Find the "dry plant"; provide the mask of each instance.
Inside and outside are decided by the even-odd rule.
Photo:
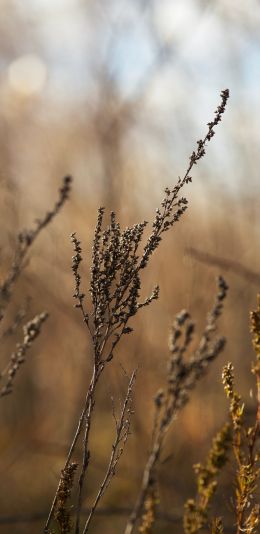
[[[34,242],[44,228],[46,228],[53,219],[59,212],[68,198],[70,192],[72,180],[70,176],[66,176],[59,191],[59,197],[52,210],[47,212],[42,219],[37,219],[35,228],[24,230],[18,234],[16,248],[14,254],[14,258],[10,269],[6,277],[0,286],[0,324],[3,319],[6,309],[13,295],[14,286],[25,267],[29,251]],[[25,361],[28,350],[41,331],[42,326],[48,316],[47,312],[42,312],[26,323],[23,328],[23,340],[17,344],[16,349],[11,355],[0,374],[0,398],[12,392],[13,388],[13,382],[20,367]],[[15,333],[21,324],[26,314],[28,306],[23,306],[16,314],[11,325],[4,330],[1,335],[0,340]]]
[[[221,470],[228,460],[228,453],[230,449],[231,439],[231,428],[227,422],[213,440],[212,445],[204,465],[199,463],[194,465],[194,470],[196,475],[197,495],[197,499],[188,499],[185,504],[185,508],[183,522],[184,530],[185,534],[195,534],[200,531],[203,527],[208,527],[210,523],[209,515],[211,502],[218,486],[217,477]],[[222,532],[219,529],[223,527],[221,518],[214,518],[212,521],[212,532]]]
[[[82,289],[79,269],[82,258],[81,242],[74,232],[71,236],[74,252],[72,267],[75,283],[74,297],[76,301],[75,307],[78,308],[91,339],[93,368],[92,375],[87,391],[84,404],[62,473],[65,473],[72,462],[81,434],[83,438],[81,465],[79,469],[78,489],[75,505],[75,534],[89,532],[89,520],[81,525],[82,506],[84,498],[85,482],[90,460],[90,451],[89,442],[94,410],[97,386],[104,371],[115,355],[115,350],[122,338],[131,333],[133,329],[128,323],[142,309],[158,298],[159,290],[157,285],[149,297],[140,301],[141,281],[142,271],[146,268],[154,252],[158,247],[163,235],[167,231],[178,221],[187,208],[187,199],[179,196],[183,187],[192,181],[190,174],[193,167],[205,154],[206,146],[215,134],[214,129],[222,119],[230,92],[227,89],[221,92],[221,102],[216,111],[214,119],[208,123],[208,129],[204,138],[197,141],[197,149],[191,153],[188,167],[183,177],[178,179],[177,185],[172,189],[166,188],[164,198],[156,212],[150,235],[144,245],[144,231],[148,223],[144,221],[122,230],[113,211],[110,215],[110,224],[103,230],[104,207],[99,208],[93,243],[90,289],[91,305]],[[63,480],[61,475],[45,527],[45,533],[50,532],[51,522],[56,513],[59,496],[59,490]],[[105,491],[114,471],[114,461],[108,467],[107,481],[104,486]],[[117,438],[120,442],[120,424],[117,428]],[[125,441],[129,433],[130,426],[126,427]],[[103,494],[103,489],[100,496],[95,499],[97,503]]]
[[[59,526],[59,529],[62,534],[70,534],[72,525],[71,523],[70,508],[67,507],[67,503],[70,497],[76,470],[77,468],[77,462],[73,462],[68,465],[66,469],[62,470],[61,477],[57,499],[57,505],[55,511],[55,518]]]
[[[190,390],[194,388],[199,380],[205,373],[210,364],[224,348],[225,342],[224,337],[214,338],[218,319],[222,312],[223,304],[228,289],[224,279],[220,277],[218,281],[219,290],[212,310],[208,316],[206,325],[197,349],[187,357],[187,353],[190,348],[194,331],[194,324],[191,320],[188,312],[184,310],[176,317],[171,330],[169,342],[170,357],[168,362],[167,383],[166,388],[159,391],[154,399],[155,409],[153,424],[151,449],[145,466],[140,493],[126,527],[125,534],[132,534],[137,524],[141,521],[139,532],[149,533],[155,520],[155,505],[158,500],[157,479],[157,473],[160,463],[166,436],[173,421],[178,413],[188,402]]]
[[[12,353],[11,357],[3,371],[1,372],[0,379],[1,381],[5,380],[5,383],[0,390],[0,398],[11,393],[13,389],[13,383],[16,375],[20,367],[26,360],[27,351],[31,346],[34,341],[39,335],[41,331],[42,325],[48,317],[48,314],[45,312],[40,313],[42,314],[37,315],[23,327],[23,332],[24,336],[22,342],[17,344],[16,350]]]
[[[256,379],[256,399],[257,403],[255,421],[254,425],[247,427],[244,418],[245,403],[243,403],[241,397],[237,392],[234,386],[234,369],[231,363],[227,364],[223,370],[223,382],[226,394],[230,403],[230,413],[233,432],[233,453],[236,464],[235,495],[234,504],[235,519],[236,519],[237,534],[243,531],[249,534],[253,534],[257,532],[260,525],[260,506],[257,502],[257,493],[258,483],[260,476],[260,295],[258,295],[258,303],[257,310],[251,313],[251,329],[253,336],[253,345],[256,356],[256,360],[251,370]]]
[[[230,456],[233,460],[235,471],[233,483],[234,490],[229,491],[234,494],[232,501],[234,532],[238,534],[242,532],[248,534],[258,534],[260,523],[259,485],[260,471],[260,296],[259,294],[257,310],[251,313],[251,329],[253,336],[253,342],[256,358],[251,370],[256,379],[256,406],[255,421],[252,426],[247,426],[244,415],[245,405],[235,388],[234,381],[234,366],[230,363],[224,366],[222,376],[224,388],[229,402],[230,422],[226,423],[221,431],[214,440],[205,465],[198,464],[194,466],[197,477],[197,499],[189,499],[185,505],[184,522],[184,528],[185,534],[197,534],[203,527],[207,527],[212,534],[224,533],[223,517],[214,517],[210,520],[210,505],[218,485],[216,477],[226,464]]]

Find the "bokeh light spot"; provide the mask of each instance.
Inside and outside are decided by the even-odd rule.
[[[27,96],[41,91],[46,81],[47,75],[47,69],[45,63],[36,55],[31,54],[29,55],[24,55],[20,57],[15,60],[9,65],[8,72],[8,80],[10,85],[12,89],[18,92]]]

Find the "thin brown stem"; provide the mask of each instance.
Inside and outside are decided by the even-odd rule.
[[[95,390],[97,383],[99,377],[98,368],[95,366],[91,382],[89,389],[89,398],[88,407],[84,419],[86,420],[85,425],[85,431],[83,441],[83,452],[82,465],[81,472],[79,478],[79,486],[78,499],[76,509],[76,515],[75,534],[79,534],[80,524],[80,518],[82,506],[83,487],[87,470],[89,463],[90,454],[88,445],[89,441],[89,436],[91,425],[92,419],[92,415],[95,402],[94,395],[95,397]]]
[[[63,469],[66,469],[69,464],[75,450],[79,437],[81,433],[84,421],[88,408],[90,400],[89,388],[85,399],[85,403],[79,419],[76,431],[72,441],[66,461],[64,465]],[[48,533],[50,524],[54,511],[57,500],[60,481],[59,482],[50,510],[45,526],[44,531],[46,533]]]
[[[131,376],[129,383],[127,392],[121,413],[119,421],[116,425],[116,437],[112,447],[112,451],[106,473],[102,482],[95,500],[93,504],[88,518],[84,526],[83,534],[87,533],[94,514],[99,503],[106,490],[109,485],[112,478],[115,474],[115,470],[118,462],[123,452],[124,447],[130,431],[131,404],[132,402],[132,393],[137,371],[135,369]],[[120,447],[121,442],[122,446]]]

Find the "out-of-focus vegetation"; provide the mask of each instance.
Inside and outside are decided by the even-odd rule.
[[[80,236],[84,253],[82,268],[83,285],[88,288],[91,248],[97,208],[102,205],[116,212],[123,227],[151,218],[165,186],[173,187],[186,168],[186,162],[216,102],[216,93],[229,86],[232,97],[222,126],[194,174],[187,195],[190,206],[180,222],[164,239],[146,274],[144,296],[150,293],[155,281],[160,284],[160,299],[141,314],[134,323],[135,332],[110,364],[105,387],[98,392],[98,415],[95,419],[91,445],[95,453],[89,471],[88,498],[94,495],[102,477],[114,431],[113,402],[119,408],[126,386],[122,367],[129,372],[139,365],[132,433],[117,474],[101,505],[110,513],[98,516],[91,529],[96,532],[122,532],[125,524],[125,517],[135,502],[150,441],[152,414],[151,398],[164,381],[168,330],[176,313],[183,308],[190,309],[200,332],[214,293],[215,276],[222,270],[230,289],[220,329],[227,339],[226,349],[200,384],[170,432],[160,473],[160,507],[162,515],[181,516],[185,500],[194,493],[192,464],[203,459],[213,437],[226,420],[227,408],[222,392],[221,369],[225,361],[233,361],[239,381],[239,390],[247,401],[249,422],[254,402],[250,395],[251,344],[248,327],[248,313],[254,306],[259,283],[250,273],[260,274],[259,241],[259,94],[260,10],[258,1],[152,0],[99,0],[28,1],[2,0],[0,15],[0,151],[1,157],[0,234],[0,281],[9,272],[17,234],[51,205],[62,175],[73,174],[74,181],[71,199],[54,223],[39,236],[25,269],[16,286],[12,302],[1,328],[5,329],[21,307],[26,311],[25,320],[47,309],[50,316],[17,379],[14,393],[2,400],[0,440],[2,481],[0,493],[1,511],[0,532],[39,532],[46,517],[81,407],[91,369],[88,339],[73,305],[73,281],[70,268],[72,251],[69,236],[75,230]],[[1,358],[5,359],[22,337],[18,328],[14,334],[1,340]],[[164,520],[159,523],[158,532],[172,532],[175,526]],[[204,253],[204,262],[191,249]]]

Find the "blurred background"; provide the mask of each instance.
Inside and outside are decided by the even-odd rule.
[[[118,471],[101,505],[111,512],[97,517],[91,532],[122,533],[127,511],[135,502],[149,445],[154,394],[165,382],[169,326],[179,309],[188,308],[196,322],[198,337],[215,296],[215,275],[223,274],[231,287],[219,331],[227,337],[227,348],[192,395],[191,402],[175,421],[166,445],[164,462],[160,472],[160,509],[162,516],[154,532],[161,533],[182,532],[180,518],[185,500],[193,495],[195,486],[192,465],[202,460],[215,433],[226,419],[228,410],[221,383],[221,368],[228,360],[234,363],[240,391],[252,408],[250,368],[253,356],[249,331],[249,311],[255,307],[260,274],[259,234],[260,94],[260,5],[258,0],[29,0],[0,0],[0,223],[0,279],[4,278],[12,261],[16,236],[21,229],[28,228],[54,204],[62,176],[70,173],[74,179],[71,199],[62,212],[38,239],[30,253],[30,260],[15,289],[14,297],[2,329],[11,323],[15,313],[30,298],[27,317],[46,309],[50,312],[50,318],[18,376],[13,394],[1,400],[0,447],[1,451],[0,532],[40,532],[53,495],[84,397],[90,374],[89,341],[77,311],[73,309],[70,232],[76,231],[82,242],[85,261],[82,270],[84,286],[88,287],[91,247],[97,208],[101,205],[116,212],[121,224],[127,226],[145,219],[152,222],[156,206],[161,202],[165,186],[173,187],[186,170],[189,158],[219,102],[219,91],[228,87],[231,95],[226,112],[206,155],[193,172],[193,183],[183,192],[189,201],[189,209],[178,224],[166,236],[144,277],[144,297],[158,282],[161,290],[159,301],[143,311],[133,323],[135,331],[126,345],[122,344],[100,387],[92,439],[92,462],[85,506],[90,504],[109,458],[114,429],[111,396],[118,410],[127,386],[122,366],[130,373],[134,366],[139,366],[132,434]],[[230,494],[230,482],[227,476],[223,481],[224,489],[217,494],[218,512],[226,516],[226,524],[230,524],[231,505],[228,497],[224,505],[220,499]],[[21,330],[1,344],[1,366],[6,361],[22,334]],[[166,520],[167,514],[178,519],[174,524]]]

